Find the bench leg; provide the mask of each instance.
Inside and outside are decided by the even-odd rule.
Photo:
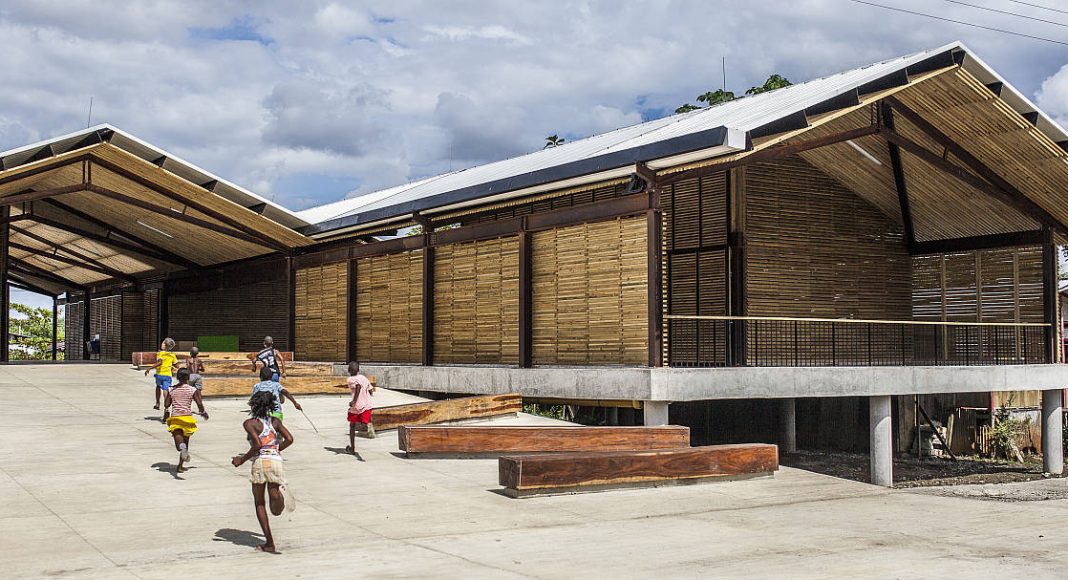
[[[870,396],[869,401],[870,435],[870,458],[871,484],[887,487],[893,487],[892,464],[893,457],[892,446],[891,396]]]
[[[643,406],[644,426],[660,426],[669,424],[669,416],[668,412],[669,402],[665,401],[644,401]]]

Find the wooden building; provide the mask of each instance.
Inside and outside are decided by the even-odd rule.
[[[1031,389],[1057,394],[1068,382],[1068,373],[1060,364],[1056,245],[1068,237],[1068,135],[959,42],[809,82],[296,213],[287,211],[114,128],[102,126],[2,154],[0,243],[6,246],[0,273],[9,283],[66,297],[68,336],[101,334],[103,358],[121,360],[169,335],[179,340],[236,335],[242,349],[253,349],[265,333],[304,360],[361,360],[387,387],[454,393],[520,392],[528,397],[644,406],[646,422],[655,423],[689,415],[684,402],[732,399],[782,399],[790,447],[798,398],[859,397],[871,402],[872,447],[882,453],[892,396]],[[1060,413],[1060,395],[1048,395],[1048,413]]]

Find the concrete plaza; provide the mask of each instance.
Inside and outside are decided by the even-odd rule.
[[[341,453],[347,438],[344,394],[300,399],[322,435],[290,407],[286,420],[298,441],[286,454],[288,475],[298,502],[297,509],[271,521],[281,555],[259,554],[251,548],[260,538],[247,479],[248,467],[232,468],[229,457],[247,448],[241,429],[243,399],[208,400],[211,417],[192,440],[193,469],[179,478],[172,471],[178,456],[152,405],[151,382],[123,365],[0,366],[0,571],[7,577],[381,577],[550,578],[575,577],[955,577],[1062,578],[1068,565],[1068,500],[1002,502],[885,489],[785,468],[771,479],[516,500],[498,494],[496,460],[408,460],[397,455],[396,434],[387,432],[375,440],[357,439],[361,460]],[[395,404],[415,398],[380,390],[377,405]],[[499,424],[547,421],[522,415]]]

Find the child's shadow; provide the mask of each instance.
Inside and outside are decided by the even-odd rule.
[[[151,465],[151,467],[156,469],[162,473],[170,473],[175,480],[184,480],[177,471],[177,465],[172,464],[165,462],[159,462]],[[194,469],[194,466],[187,466],[186,469],[189,470]]]
[[[351,453],[344,448],[324,446],[324,450],[330,451],[337,455],[353,455],[358,461],[365,462],[365,461],[357,450],[357,452]]]
[[[216,531],[213,541],[225,541],[242,546],[255,547],[265,541],[264,536],[260,533],[230,528],[223,528]]]

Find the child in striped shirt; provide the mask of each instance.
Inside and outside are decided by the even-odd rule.
[[[193,387],[190,383],[190,374],[188,369],[182,368],[177,371],[176,376],[178,384],[167,391],[165,402],[165,408],[170,408],[172,412],[167,420],[168,431],[172,434],[176,448],[179,452],[179,461],[176,472],[181,473],[187,471],[184,464],[190,460],[189,445],[192,435],[197,431],[197,423],[192,414],[192,404],[195,400],[199,410],[199,414],[207,421],[208,415],[205,410],[200,391]]]

